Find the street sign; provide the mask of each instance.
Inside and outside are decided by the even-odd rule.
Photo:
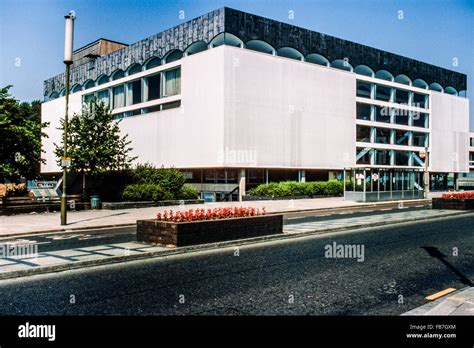
[[[379,175],[376,173],[374,173],[372,177],[373,179],[373,181],[377,181],[379,179]]]
[[[419,156],[421,160],[422,159],[426,158],[426,150],[422,149],[424,150],[420,150],[419,152]]]
[[[62,157],[61,160],[61,166],[65,168],[69,168],[71,165],[71,158],[69,157]]]

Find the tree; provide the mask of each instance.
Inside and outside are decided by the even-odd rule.
[[[83,107],[82,114],[74,114],[68,121],[68,157],[72,157],[70,171],[91,175],[93,182],[93,191],[97,191],[98,185],[98,180],[101,174],[111,171],[125,169],[129,168],[132,162],[137,157],[130,157],[129,154],[133,149],[129,147],[131,142],[127,140],[127,135],[121,137],[119,125],[120,121],[114,120],[111,112],[104,103],[95,100]],[[60,145],[55,144],[55,154],[58,159],[58,164],[63,154],[63,137]],[[63,133],[64,129],[64,119],[61,119],[59,128]]]
[[[7,93],[12,86],[8,85],[0,90],[0,182],[7,180],[16,181],[22,178],[32,179],[38,176],[40,163],[44,163],[44,159],[41,159],[41,137],[48,137],[42,132],[42,128],[47,127],[49,123],[41,123],[41,101],[35,101],[31,103],[20,103]]]

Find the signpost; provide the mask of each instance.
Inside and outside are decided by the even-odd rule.
[[[425,188],[424,193],[424,198],[428,198],[429,188],[429,178],[430,180],[429,173],[429,158],[428,147],[424,148],[426,149],[420,150],[419,155],[420,159],[425,159],[424,183]]]

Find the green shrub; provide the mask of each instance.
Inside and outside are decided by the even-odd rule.
[[[122,194],[122,198],[127,201],[158,201],[162,200],[167,199],[166,195],[170,193],[164,191],[164,190],[161,186],[157,184],[147,183],[140,183],[136,184],[131,184],[126,186]]]
[[[184,174],[178,170],[174,168],[157,168],[150,164],[147,163],[142,165],[138,165],[133,174],[136,183],[150,183],[160,185],[167,194],[165,199],[175,199],[179,197],[182,188],[186,180]]]
[[[197,190],[192,186],[188,185],[184,185],[181,189],[180,193],[178,198],[181,199],[185,200],[190,199],[195,199],[199,198],[199,191]]]
[[[326,185],[324,193],[325,196],[337,196],[342,195],[343,191],[343,181],[331,180],[327,182]]]
[[[86,190],[86,197],[91,195],[98,192],[102,200],[103,201],[116,202],[121,200],[123,191],[127,185],[131,184],[135,182],[133,175],[133,171],[129,169],[122,170],[112,171],[99,175],[97,180],[100,184],[96,192],[92,189],[90,176],[86,175],[86,180],[89,184]],[[82,181],[82,177],[80,180]]]
[[[300,182],[288,181],[284,182],[263,184],[249,190],[248,193],[249,196],[261,196],[278,197],[301,196],[340,196],[343,192],[343,181],[332,180],[325,182]]]

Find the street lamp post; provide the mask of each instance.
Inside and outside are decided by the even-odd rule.
[[[429,191],[430,187],[430,183],[429,164],[429,149],[427,145],[425,148],[425,176],[424,180],[425,186],[425,198],[428,198]]]
[[[68,120],[69,89],[70,71],[70,67],[73,61],[72,59],[73,51],[73,38],[75,14],[74,11],[70,11],[68,15],[65,16],[65,35],[64,58],[64,62],[66,66],[65,79],[65,110],[63,144],[64,142],[63,156],[61,163],[63,168],[61,204],[61,225],[67,225],[67,169],[70,163],[70,161],[67,156],[67,142]]]

